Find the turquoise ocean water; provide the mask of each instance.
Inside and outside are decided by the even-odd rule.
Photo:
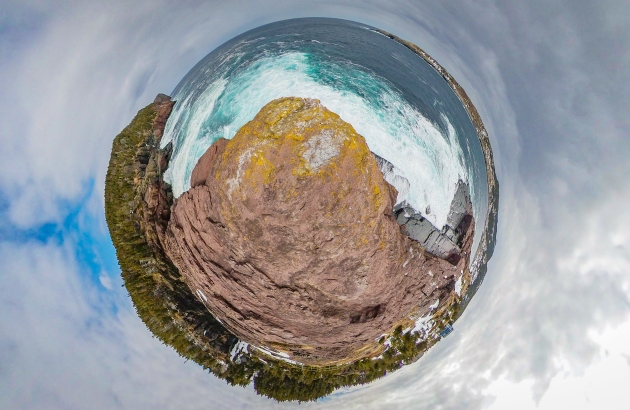
[[[316,98],[350,124],[364,137],[373,152],[394,164],[410,182],[410,190],[406,200],[416,209],[424,213],[438,227],[444,226],[459,178],[469,183],[477,229],[473,249],[474,255],[485,223],[488,206],[488,191],[485,162],[477,134],[463,106],[446,81],[418,55],[397,42],[375,31],[372,27],[343,20],[314,18],[283,21],[256,28],[229,41],[210,53],[189,72],[171,94],[177,103],[167,123],[162,145],[173,142],[174,152],[165,179],[172,184],[175,197],[188,190],[190,175],[198,159],[212,143],[221,137],[229,139],[267,103],[277,98],[290,96]]]

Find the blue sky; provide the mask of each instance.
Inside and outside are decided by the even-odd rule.
[[[169,93],[190,68],[219,44],[248,29],[280,19],[310,16],[338,17],[358,21],[390,31],[421,46],[456,78],[478,108],[492,141],[501,191],[498,243],[485,282],[451,335],[416,363],[370,385],[345,390],[320,403],[299,406],[304,408],[551,409],[624,409],[630,400],[630,258],[629,174],[630,40],[630,5],[625,1],[592,2],[412,1],[239,1],[71,2],[7,0],[0,7],[0,325],[0,409],[288,408],[255,395],[252,388],[233,388],[182,359],[152,336],[137,317],[122,284],[104,220],[103,185],[112,139],[159,92]]]

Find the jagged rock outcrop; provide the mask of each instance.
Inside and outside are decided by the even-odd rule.
[[[433,304],[451,293],[455,282],[466,267],[473,229],[467,229],[461,242],[464,257],[450,263],[425,252],[420,244],[403,233],[393,214],[397,191],[384,180],[377,162],[364,140],[350,125],[313,99],[285,98],[268,104],[229,141],[220,139],[201,157],[191,176],[191,188],[174,202],[162,243],[166,253],[177,267],[193,292],[224,325],[244,341],[285,353],[300,362],[317,364],[367,357],[379,348],[375,341],[413,311],[421,315],[429,312]]]
[[[447,219],[447,223],[441,230],[437,228],[420,213],[404,201],[394,207],[394,212],[397,222],[404,227],[405,233],[413,239],[417,241],[429,252],[454,264],[458,263],[462,256],[462,241],[472,222],[472,205],[469,192],[469,186],[459,179],[455,195],[452,201]]]
[[[424,249],[432,254],[455,264],[461,259],[461,241],[472,220],[472,205],[468,185],[459,179],[456,192],[452,201],[446,225],[440,230],[436,227],[424,216],[403,199],[409,194],[410,184],[402,171],[397,169],[392,163],[374,153],[376,160],[385,180],[397,189],[398,194],[394,212],[397,222],[404,227],[403,231],[410,237],[419,242]],[[426,212],[430,212],[428,206]]]
[[[470,194],[470,189],[468,184],[459,179],[455,195],[452,201],[446,224],[442,230],[443,234],[449,238],[453,242],[457,244],[461,247],[461,240],[469,228],[473,218],[472,204]]]
[[[385,180],[396,189],[398,193],[396,203],[402,202],[403,198],[406,198],[410,189],[410,185],[408,179],[404,177],[402,171],[395,167],[392,163],[381,157],[373,153]]]
[[[163,181],[162,176],[168,165],[172,151],[172,144],[170,143],[163,149],[159,148],[160,142],[166,122],[175,103],[167,96],[159,93],[153,104],[156,114],[153,124],[152,134],[142,146],[138,148],[136,155],[139,166],[143,168],[142,179],[136,182],[144,193],[143,198],[144,202],[142,208],[141,228],[149,245],[157,252],[162,252],[161,244],[166,227],[170,217],[170,208],[173,201],[171,186]]]
[[[448,237],[434,226],[423,216],[413,208],[406,203],[402,203],[394,209],[397,222],[404,228],[404,232],[411,238],[419,242],[426,251],[450,262],[456,264],[461,258],[459,247]]]

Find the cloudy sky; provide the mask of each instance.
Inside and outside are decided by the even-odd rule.
[[[630,2],[622,1],[362,1],[206,1],[96,2],[0,0],[0,409],[109,409],[292,408],[256,396],[252,388],[232,388],[154,339],[136,315],[122,283],[104,219],[103,185],[113,137],[159,92],[169,93],[190,68],[219,44],[248,29],[285,18],[313,16],[338,17],[362,22],[390,31],[421,46],[458,80],[478,108],[492,140],[501,192],[498,245],[481,289],[456,326],[456,331],[416,363],[370,385],[339,391],[326,399],[300,408],[449,409],[627,409],[630,402],[630,201],[630,70]]]

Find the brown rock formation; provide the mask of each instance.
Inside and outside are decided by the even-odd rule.
[[[179,270],[193,292],[224,325],[240,338],[254,345],[284,352],[301,362],[314,364],[355,359],[374,353],[378,348],[374,341],[391,330],[417,308],[420,315],[428,313],[433,303],[449,294],[468,262],[473,229],[468,229],[463,238],[463,256],[456,266],[426,253],[419,244],[402,233],[392,213],[397,191],[385,181],[364,139],[347,123],[313,99],[285,98],[269,103],[229,141],[220,139],[202,156],[191,176],[191,188],[174,202],[163,242],[164,250]]]
[[[159,93],[153,104],[156,114],[153,124],[152,136],[148,138],[145,145],[141,146],[136,154],[140,167],[144,168],[141,173],[143,177],[143,181],[137,181],[143,194],[142,215],[140,219],[141,229],[144,233],[146,240],[155,251],[161,251],[161,243],[170,215],[170,209],[172,202],[172,195],[170,187],[162,179],[162,174],[167,168],[172,150],[172,143],[163,150],[158,149],[165,125],[175,103],[167,96]]]

